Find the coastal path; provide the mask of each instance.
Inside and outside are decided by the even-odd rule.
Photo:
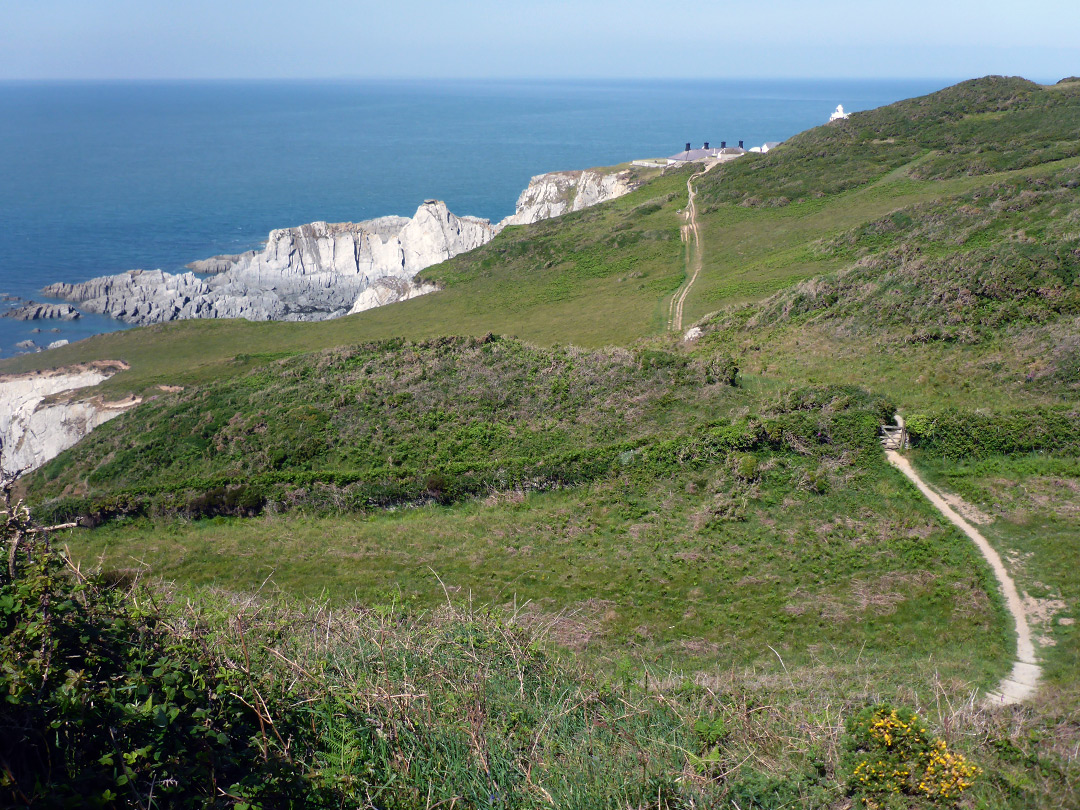
[[[717,162],[692,175],[687,181],[688,201],[685,211],[686,223],[680,228],[682,240],[686,246],[686,281],[676,290],[669,304],[668,327],[670,331],[682,332],[683,310],[686,298],[701,272],[703,257],[696,207],[696,193],[693,182],[720,163]]]
[[[888,461],[908,478],[942,515],[963,532],[975,545],[990,566],[1003,592],[1008,610],[1013,619],[1017,638],[1017,654],[1010,674],[1003,678],[996,690],[988,691],[985,702],[988,706],[1012,704],[1018,703],[1032,696],[1036,691],[1042,670],[1036,658],[1031,631],[1019,592],[997,552],[979,531],[950,506],[948,502],[928,486],[915,471],[908,460],[895,450],[887,447],[886,454]]]

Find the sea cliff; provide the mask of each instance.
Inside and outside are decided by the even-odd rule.
[[[26,374],[0,376],[0,467],[5,473],[26,472],[35,469],[76,443],[96,427],[142,401],[133,396],[119,401],[106,401],[99,396],[79,397],[77,391],[97,385],[125,368],[125,364],[117,362],[101,362]]]
[[[514,214],[493,225],[489,220],[453,214],[441,200],[426,200],[411,218],[391,216],[355,223],[315,223],[271,231],[262,249],[189,263],[190,273],[137,270],[96,278],[77,284],[59,283],[45,287],[43,294],[72,302],[85,312],[103,314],[137,325],[196,318],[242,318],[253,320],[318,321],[350,314],[436,291],[436,286],[414,281],[419,271],[485,244],[507,226],[529,224],[622,196],[637,186],[636,174],[626,171],[581,170],[536,175],[518,199]]]

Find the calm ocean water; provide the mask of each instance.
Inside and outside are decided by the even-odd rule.
[[[498,219],[512,212],[517,195],[532,175],[548,171],[614,164],[628,159],[670,155],[693,143],[745,140],[746,147],[787,137],[825,121],[838,102],[853,112],[933,91],[949,81],[732,81],[704,82],[272,82],[0,83],[0,294],[41,301],[39,287],[54,281],[76,281],[135,268],[179,270],[190,260],[257,247],[270,229],[316,221],[356,221],[388,214],[411,215],[423,198],[444,198],[453,212]],[[0,356],[11,355],[17,341],[30,338],[41,344],[122,328],[109,318],[91,317],[77,323],[0,321]]]

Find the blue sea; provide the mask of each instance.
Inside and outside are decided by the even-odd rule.
[[[851,112],[930,92],[951,83],[947,80],[861,81],[427,81],[0,83],[0,295],[44,301],[37,290],[54,281],[75,282],[135,268],[179,270],[190,260],[255,248],[271,229],[316,221],[356,221],[389,214],[410,215],[425,198],[442,198],[455,213],[498,219],[512,212],[517,196],[534,174],[675,154],[688,141],[753,145],[780,140],[825,121],[839,102]],[[73,322],[0,320],[0,356],[12,355],[19,340],[74,340],[123,326],[100,315]]]

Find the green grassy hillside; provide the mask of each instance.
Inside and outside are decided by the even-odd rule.
[[[194,599],[256,600],[317,600],[316,639],[324,616],[368,606],[380,622],[358,623],[374,668],[331,646],[329,617],[324,651],[283,645],[284,664],[320,707],[323,665],[347,676],[365,710],[332,707],[311,728],[332,728],[348,786],[377,784],[404,807],[465,806],[844,807],[868,794],[853,773],[859,713],[881,699],[919,709],[931,730],[984,769],[960,807],[1064,807],[1077,803],[1078,593],[1075,539],[1080,536],[1080,83],[1051,87],[991,76],[802,133],[767,155],[742,158],[698,178],[703,268],[685,303],[703,332],[693,342],[666,331],[669,298],[686,279],[680,228],[691,168],[670,173],[609,204],[502,234],[490,244],[424,272],[442,292],[325,324],[182,323],[120,333],[0,364],[5,371],[86,359],[124,359],[133,366],[101,389],[148,393],[144,404],[107,424],[22,482],[38,516],[84,523],[61,536],[79,566],[98,566],[117,582],[136,577],[183,583]],[[914,462],[938,486],[964,494],[1033,606],[1046,679],[1035,701],[1008,712],[982,709],[977,696],[1010,670],[1015,639],[983,559],[882,456],[877,431],[898,410],[910,419]],[[957,806],[911,784],[897,807]],[[482,671],[466,686],[461,666]],[[570,771],[588,774],[577,794]],[[543,690],[565,680],[564,698]]]

